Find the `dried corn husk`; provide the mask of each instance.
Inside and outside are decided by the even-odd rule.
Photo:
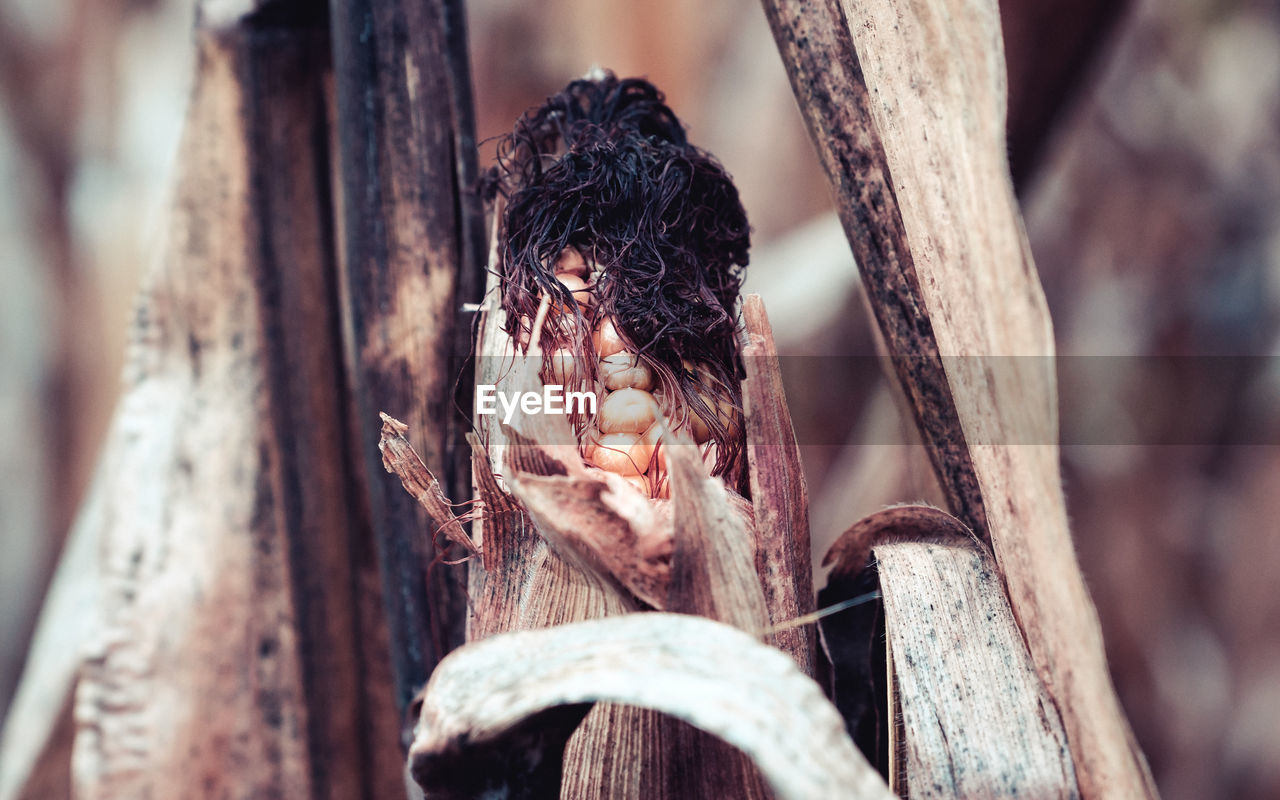
[[[443,661],[429,683],[410,755],[411,770],[430,798],[475,797],[481,787],[491,792],[530,792],[521,796],[553,796],[560,777],[560,756],[573,725],[593,702],[605,701],[658,710],[720,738],[752,759],[779,800],[827,800],[831,798],[889,798],[893,795],[848,738],[842,719],[812,680],[803,675],[786,655],[729,626],[690,615],[647,613],[566,625],[541,631],[505,634],[460,649]],[[738,776],[731,772],[712,775],[715,787],[705,794],[670,794],[685,797],[740,797],[734,786]],[[617,796],[597,786],[592,796]]]
[[[852,526],[833,546],[825,559],[838,579],[859,572],[873,554],[884,605],[888,687],[887,708],[893,709],[889,748],[891,788],[913,798],[950,798],[1079,797],[1074,766],[1058,711],[1038,677],[1009,606],[992,555],[961,522],[942,510],[925,506],[897,506],[872,514]]]

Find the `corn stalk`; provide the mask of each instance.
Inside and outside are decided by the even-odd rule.
[[[455,187],[474,171],[465,58],[457,53],[458,4],[342,4],[334,9],[282,1],[259,5],[201,4],[195,36],[196,78],[180,150],[165,252],[147,272],[136,307],[122,397],[93,487],[39,627],[16,712],[6,727],[0,797],[272,796],[354,798],[404,794],[401,720],[413,693],[462,630],[448,627],[459,583],[443,569],[428,571],[434,555],[411,499],[381,479],[376,411],[369,422],[359,409],[388,407],[416,421],[443,417],[452,400],[454,311],[468,282],[459,276],[468,218]],[[439,470],[449,475],[449,437],[441,426],[422,424],[417,444]]]
[[[1099,624],[1072,551],[1058,468],[1056,396],[1051,325],[1013,193],[1005,151],[1006,88],[998,8],[994,2],[889,2],[849,0],[799,4],[765,1],[765,7],[866,284],[867,296],[901,387],[953,513],[992,549],[1036,669],[1063,720],[1084,797],[1154,796],[1154,785],[1116,698],[1106,666]]]

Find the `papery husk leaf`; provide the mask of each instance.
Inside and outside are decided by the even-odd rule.
[[[824,561],[833,565],[833,576],[850,578],[874,556],[883,602],[886,637],[888,708],[892,709],[889,747],[891,784],[895,791],[913,798],[948,798],[1079,797],[1075,770],[1058,710],[1040,681],[1009,606],[992,555],[959,520],[936,508],[898,505],[861,519],[834,544]]]
[[[553,766],[565,717],[544,717],[554,708],[581,709],[581,704],[606,701],[654,709],[680,719],[733,745],[751,758],[779,800],[893,797],[885,783],[854,747],[840,717],[816,683],[802,674],[789,656],[730,626],[694,616],[654,612],[572,624],[544,630],[506,634],[460,648],[441,663],[428,685],[410,757],[411,769],[430,798],[458,797],[455,787],[442,779],[442,763],[461,758],[515,790],[529,775],[528,765],[538,765],[542,779]],[[722,796],[735,796],[732,785],[721,783]],[[521,758],[510,755],[518,746]]]
[[[449,540],[461,545],[470,555],[479,555],[479,549],[467,535],[460,522],[453,513],[452,508],[438,481],[425,465],[406,437],[409,426],[385,413],[380,413],[383,424],[379,449],[382,454],[384,469],[399,477],[406,491],[415,497],[437,527]]]
[[[754,521],[755,561],[770,621],[774,625],[814,612],[815,605],[809,524],[808,492],[791,417],[786,401],[776,347],[767,314],[759,294],[744,297],[743,318],[748,341],[742,352],[747,379],[743,382],[746,446]],[[777,645],[791,654],[807,675],[817,674],[815,632],[813,626],[797,626],[776,633]]]

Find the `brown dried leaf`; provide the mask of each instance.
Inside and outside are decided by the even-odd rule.
[[[667,451],[667,464],[671,486],[671,505],[675,536],[671,583],[667,597],[667,609],[706,616],[757,634],[769,626],[769,616],[756,568],[756,556],[750,508],[742,498],[726,489],[722,480],[708,476],[691,440],[676,438]]]
[[[838,712],[787,655],[734,628],[698,617],[654,612],[572,624],[539,631],[505,634],[460,648],[440,663],[427,686],[418,729],[409,756],[411,770],[430,798],[464,797],[482,774],[488,787],[501,787],[516,796],[554,798],[564,738],[585,704],[608,701],[658,710],[716,735],[751,758],[780,800],[893,797],[881,778],[852,745]],[[449,769],[460,762],[466,770]]]
[[[662,513],[619,475],[598,471],[582,477],[544,476],[525,473],[508,473],[507,484],[529,513],[541,533],[561,555],[575,565],[656,608],[664,608],[671,576],[672,524],[670,514]]]
[[[874,545],[884,603],[887,649],[892,655],[892,684],[901,721],[894,731],[903,741],[905,785],[894,789],[913,798],[1067,798],[1079,796],[1074,766],[1058,711],[1038,677],[1005,596],[993,559],[982,549],[951,536],[951,543],[899,541]]]
[[[771,624],[775,625],[814,612],[815,605],[809,524],[808,492],[790,413],[786,401],[782,378],[769,319],[759,294],[744,297],[743,316],[748,342],[742,354],[747,375],[742,387],[746,416],[745,431],[754,518],[755,560]],[[791,653],[806,674],[815,675],[816,641],[813,626],[797,626],[776,633],[778,646]]]
[[[467,534],[453,512],[451,506],[438,481],[425,465],[406,437],[408,426],[385,413],[379,413],[383,423],[379,448],[386,471],[399,477],[406,491],[416,499],[439,530],[443,531],[448,539],[462,546],[472,555],[480,555],[480,550]]]
[[[904,504],[884,509],[859,520],[841,535],[828,551],[823,560],[823,566],[832,566],[832,578],[851,578],[866,567],[873,548],[882,542],[898,540],[912,541],[953,539],[978,541],[972,532],[962,522],[943,510],[924,505]]]

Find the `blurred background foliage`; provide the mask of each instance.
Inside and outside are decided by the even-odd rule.
[[[1128,416],[1193,432],[1164,443],[1068,443],[1062,450],[1068,502],[1081,563],[1101,616],[1113,678],[1165,798],[1280,797],[1280,550],[1280,451],[1274,435],[1280,401],[1280,3],[1243,0],[1135,0],[1131,3],[1005,1],[1004,9],[1010,76],[1010,153],[1031,243],[1065,356],[1233,357],[1211,382],[1194,365],[1145,371]],[[0,14],[0,260],[0,714],[11,698],[42,595],[90,474],[115,400],[135,280],[155,252],[192,73],[192,0],[3,0]],[[749,288],[764,294],[784,355],[874,355],[875,347],[853,264],[763,15],[754,4],[723,0],[541,0],[473,0],[468,6],[479,135],[487,139],[505,132],[519,113],[594,65],[653,79],[688,126],[693,140],[719,157],[737,181],[755,230]],[[909,439],[889,391],[868,358],[833,372],[827,359],[788,360],[788,393],[805,448],[816,557],[852,520],[889,502],[938,498],[925,459]],[[1091,393],[1064,381],[1063,416],[1088,416]]]

